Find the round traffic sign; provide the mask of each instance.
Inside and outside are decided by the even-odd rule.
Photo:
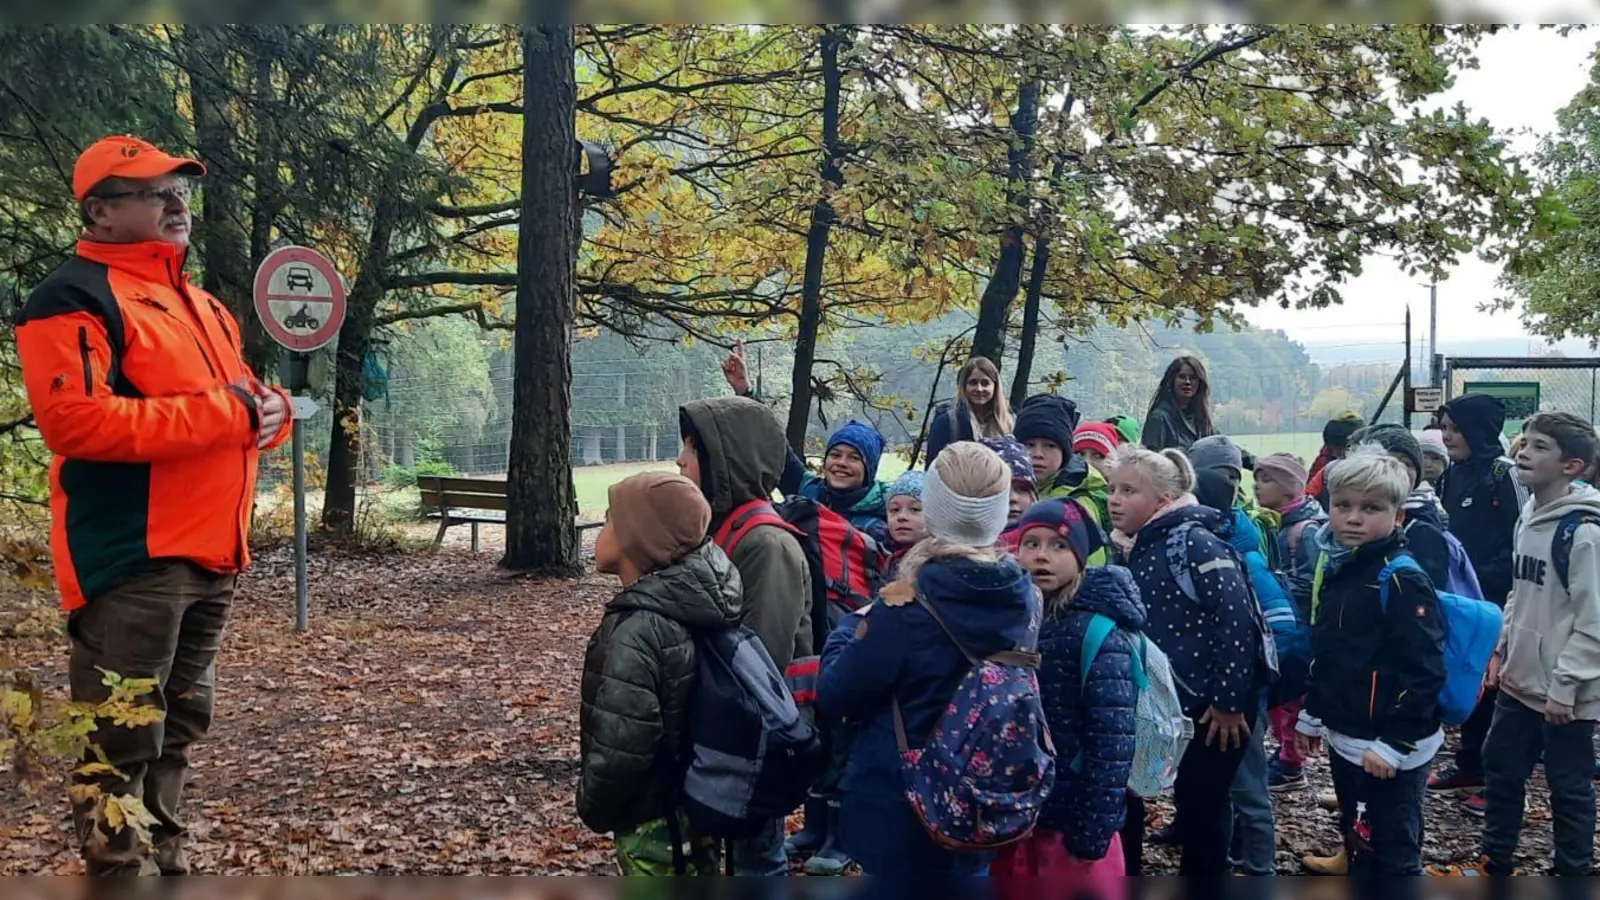
[[[287,246],[274,251],[265,258],[256,273],[254,281],[254,306],[266,332],[284,347],[297,352],[308,352],[323,347],[335,338],[345,318],[347,297],[344,283],[332,263],[317,251],[302,246]]]

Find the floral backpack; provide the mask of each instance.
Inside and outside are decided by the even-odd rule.
[[[899,703],[895,700],[893,713],[908,801],[932,839],[948,850],[989,851],[1025,838],[1032,830],[1055,779],[1055,749],[1051,740],[1035,674],[1040,658],[1036,652],[1003,651],[979,660],[957,640],[931,602],[919,595],[916,599],[932,616],[973,666],[961,682],[924,747],[910,748]]]

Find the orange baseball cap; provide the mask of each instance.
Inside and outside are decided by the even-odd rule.
[[[205,166],[197,160],[173,156],[136,137],[121,135],[104,138],[84,150],[75,163],[73,177],[74,198],[81,203],[96,185],[105,179],[115,177],[135,179],[144,179],[175,173],[197,176],[203,176],[206,172]]]

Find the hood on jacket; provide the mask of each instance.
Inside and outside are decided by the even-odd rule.
[[[917,573],[917,590],[936,606],[944,623],[968,652],[981,657],[1001,650],[1025,647],[1032,650],[1042,605],[1039,595],[1028,574],[1014,558],[1008,556],[999,562],[987,563],[956,557],[935,558],[924,564]]]
[[[1067,454],[1064,458],[1063,467],[1053,477],[1038,485],[1038,492],[1042,495],[1055,489],[1064,488],[1075,493],[1099,491],[1103,492],[1107,490],[1108,482],[1103,474],[1080,457],[1074,454]]]
[[[1186,523],[1192,522],[1220,536],[1229,529],[1231,514],[1225,514],[1209,507],[1196,504],[1192,505],[1170,507],[1159,513],[1142,527],[1136,536],[1139,544],[1157,540],[1164,541],[1167,532]]]
[[[1193,492],[1196,499],[1202,506],[1221,512],[1227,512],[1234,509],[1237,493],[1234,483],[1222,472],[1213,468],[1205,468],[1196,470],[1196,483]]]
[[[1442,411],[1447,414],[1466,440],[1474,459],[1493,459],[1504,455],[1505,449],[1501,442],[1501,436],[1506,417],[1504,407],[1499,399],[1486,394],[1471,393],[1451,400],[1442,406]]]
[[[715,543],[708,539],[676,563],[646,575],[633,584],[626,587],[608,602],[607,609],[652,611],[690,627],[723,628],[735,626],[741,620],[743,587],[737,571],[729,559]]]
[[[1106,615],[1123,628],[1142,632],[1148,618],[1137,585],[1130,570],[1121,566],[1107,565],[1087,569],[1083,572],[1081,586],[1067,608]]]
[[[1291,526],[1303,521],[1312,521],[1326,517],[1326,512],[1314,497],[1306,496],[1303,501],[1279,513],[1284,527]]]
[[[1525,527],[1530,528],[1557,522],[1568,513],[1579,510],[1600,515],[1600,491],[1591,486],[1574,484],[1566,494],[1541,507],[1535,508],[1531,496],[1523,512]]]
[[[722,519],[739,506],[757,498],[768,499],[776,488],[787,461],[787,441],[773,413],[758,401],[741,397],[719,397],[688,402],[680,407],[680,431],[682,436],[694,438],[699,449],[701,465],[701,486],[711,506],[714,522]]]

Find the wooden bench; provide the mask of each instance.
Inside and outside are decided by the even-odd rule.
[[[484,524],[505,525],[505,512],[508,507],[508,488],[505,479],[463,478],[435,476],[419,476],[417,482],[421,495],[421,504],[428,518],[439,518],[440,526],[434,542],[436,548],[440,546],[449,527],[467,523],[471,528],[471,549],[475,552],[480,549],[479,525]],[[602,527],[603,521],[579,520],[574,523],[578,531]]]

